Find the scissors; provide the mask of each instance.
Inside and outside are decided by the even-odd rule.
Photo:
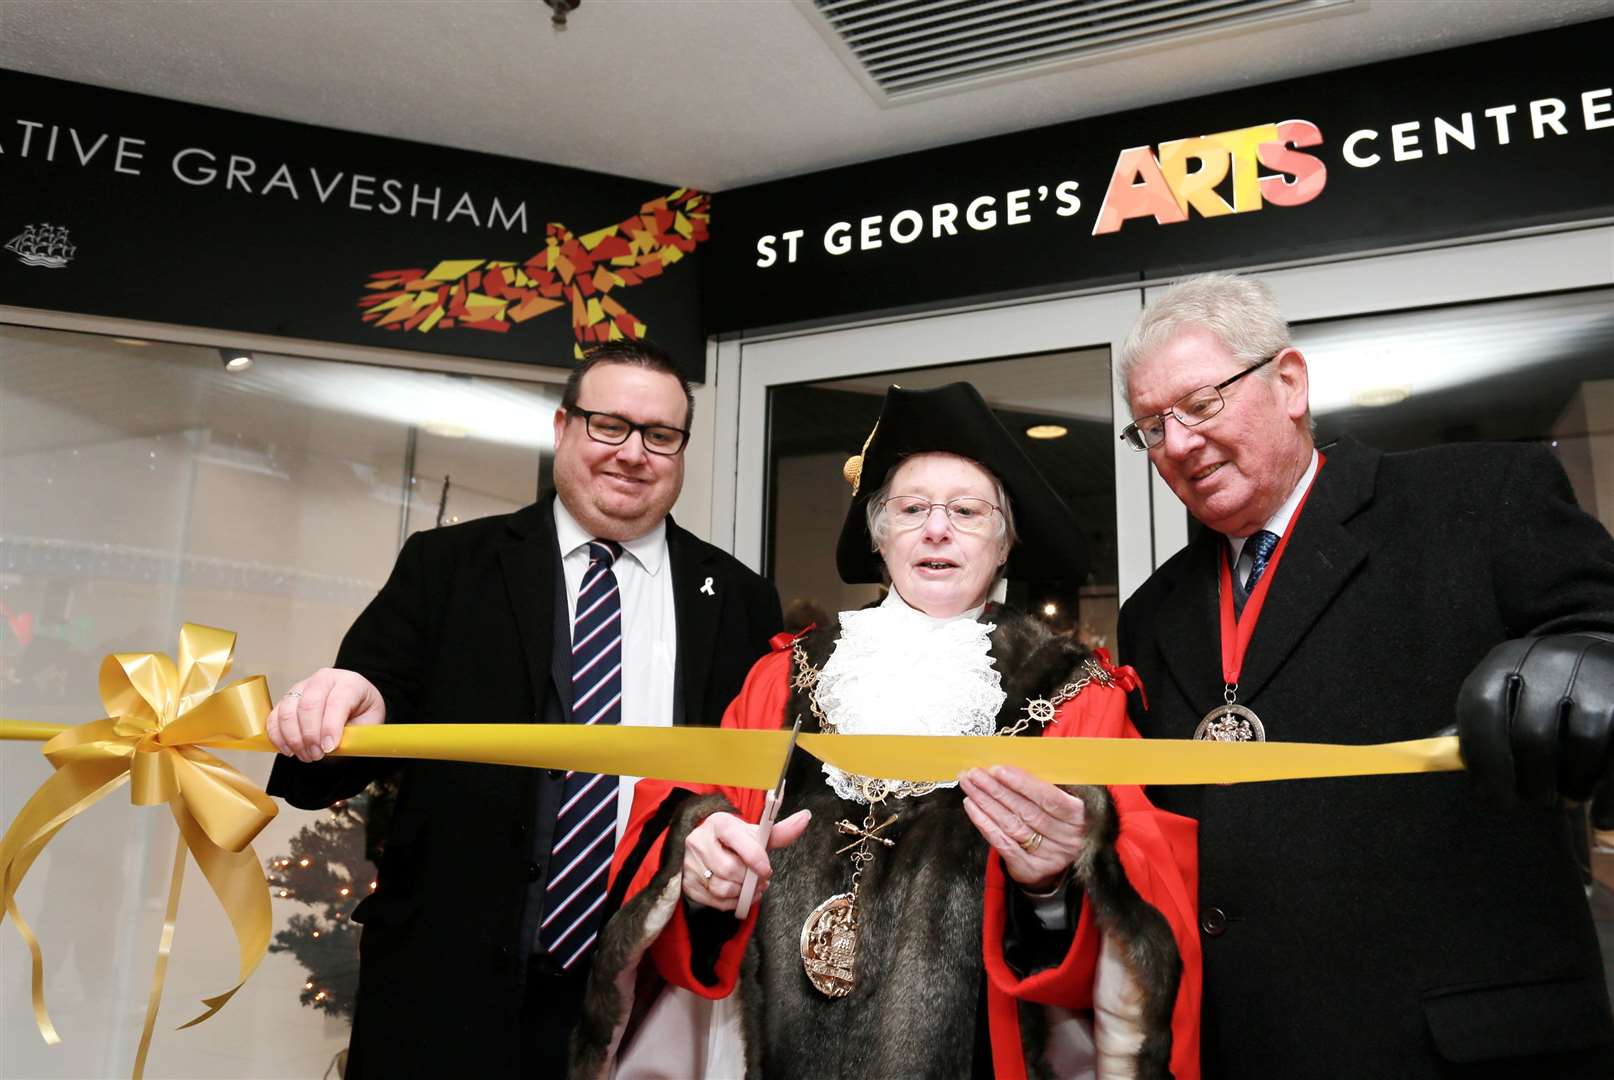
[[[801,727],[801,719],[798,717],[793,727],[778,782],[775,788],[767,793],[763,811],[758,824],[757,838],[765,850],[783,801],[786,779]],[[735,911],[736,918],[742,920],[748,917],[755,898],[758,878],[754,870],[747,868]]]

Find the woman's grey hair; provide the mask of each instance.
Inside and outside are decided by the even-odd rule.
[[[1204,274],[1183,279],[1146,307],[1122,346],[1114,371],[1117,384],[1128,398],[1130,376],[1140,362],[1163,347],[1184,330],[1197,326],[1212,332],[1243,366],[1250,367],[1292,345],[1289,327],[1267,286],[1252,278],[1229,274]]]
[[[885,504],[892,494],[892,482],[901,465],[909,455],[902,458],[887,472],[886,481],[871,494],[865,506],[865,516],[873,550],[879,551],[887,536]],[[1001,480],[986,466],[960,455],[952,455],[976,465],[990,477],[994,490],[994,501],[1000,512],[998,538],[1005,540],[1005,551],[1012,550],[1018,538],[1010,498]]]

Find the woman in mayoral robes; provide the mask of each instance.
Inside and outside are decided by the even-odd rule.
[[[625,899],[602,933],[571,1058],[573,1077],[1078,1077],[1198,1077],[1200,977],[1194,822],[1153,808],[1139,787],[1056,786],[1011,768],[971,769],[952,782],[914,783],[850,774],[797,752],[788,765],[782,809],[765,845],[757,838],[766,792],[642,781],[613,868],[613,896]],[[1086,548],[1076,519],[969,383],[929,390],[891,389],[864,450],[845,469],[854,495],[837,548],[837,567],[847,583],[887,583],[883,602],[839,615],[838,625],[778,636],[722,719],[728,729],[780,729],[801,720],[803,733],[1034,737],[1137,737],[1125,711],[1135,673],[991,598],[1001,579],[1083,581]],[[758,898],[742,920],[735,912],[748,869],[758,880]]]

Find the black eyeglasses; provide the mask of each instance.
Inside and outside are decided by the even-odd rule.
[[[584,419],[587,435],[594,441],[610,445],[621,445],[636,431],[640,433],[643,446],[648,452],[665,456],[675,456],[684,449],[690,433],[686,430],[665,425],[636,423],[614,414],[588,410],[575,406],[567,406],[567,414]]]
[[[1145,451],[1161,444],[1165,436],[1165,422],[1167,417],[1173,417],[1186,427],[1196,427],[1208,421],[1220,412],[1226,404],[1223,391],[1241,379],[1268,364],[1285,350],[1279,351],[1215,385],[1198,388],[1180,398],[1165,411],[1136,419],[1121,430],[1119,438],[1135,450]]]

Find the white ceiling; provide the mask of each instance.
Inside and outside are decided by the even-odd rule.
[[[551,29],[549,8],[535,0],[0,0],[0,67],[265,115],[716,190],[1001,133],[1613,15],[1614,0],[1357,0],[1318,17],[1178,46],[1152,49],[892,107],[878,106],[792,0],[584,0],[565,31]]]

